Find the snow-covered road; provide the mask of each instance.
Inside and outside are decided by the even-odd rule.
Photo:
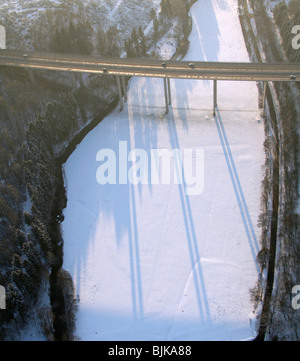
[[[127,105],[121,114],[117,110],[92,131],[76,149],[65,165],[68,204],[62,226],[64,235],[64,268],[71,273],[80,299],[76,333],[81,340],[239,340],[254,337],[254,330],[250,323],[253,306],[250,301],[249,289],[255,286],[258,275],[256,256],[259,250],[257,221],[260,211],[260,194],[262,177],[264,128],[259,116],[257,87],[255,83],[219,82],[218,112],[212,117],[212,83],[207,81],[170,80],[173,104],[169,115],[165,116],[163,80],[138,78],[131,81]],[[116,184],[100,185],[95,178],[100,164],[95,160],[100,149],[110,149],[118,156],[120,141],[127,142],[128,150],[141,149],[150,154],[152,149],[204,149],[204,191],[198,195],[187,195],[184,184]],[[185,60],[238,61],[249,61],[238,18],[236,0],[199,1],[192,7],[193,29],[190,37],[191,45]]]

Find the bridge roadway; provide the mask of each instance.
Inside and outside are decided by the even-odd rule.
[[[0,50],[0,66],[4,66],[61,71],[81,72],[116,75],[121,76],[153,77],[162,78],[193,79],[221,80],[244,81],[294,81],[300,79],[300,63],[248,63],[202,62],[170,61],[163,62],[158,60],[140,59],[127,59],[105,58],[73,55],[28,53],[5,50]]]

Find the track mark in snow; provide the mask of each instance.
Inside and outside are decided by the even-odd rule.
[[[205,323],[210,321],[210,316],[207,299],[206,298],[205,290],[202,286],[202,298],[200,293],[197,285],[198,281],[198,274],[201,274],[202,270],[201,269],[201,261],[204,259],[198,259],[192,266],[192,268],[188,275],[181,292],[181,296],[178,305],[171,322],[167,335],[166,340],[172,340],[173,330],[175,329],[176,319],[184,312],[186,299],[190,300],[189,295],[189,289],[193,289],[192,288],[193,281],[195,284],[195,288],[196,296],[198,299],[198,304],[203,304],[206,306],[206,311],[207,313],[205,318],[201,311],[202,320],[200,321]],[[201,305],[198,307],[202,308]]]
[[[146,37],[153,26],[153,21],[152,19],[146,28],[145,27],[144,33]]]
[[[123,0],[118,0],[114,8],[109,15],[109,18],[112,19],[112,18],[115,14],[120,6],[123,2]]]
[[[200,261],[203,262],[215,264],[221,264],[225,265],[232,266],[239,268],[241,268],[241,266],[239,264],[232,262],[225,261],[220,259],[208,258],[201,258]]]

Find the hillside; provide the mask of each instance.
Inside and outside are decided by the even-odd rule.
[[[61,270],[63,241],[59,225],[63,218],[61,211],[65,206],[66,200],[62,182],[61,159],[67,156],[68,146],[84,131],[90,129],[116,106],[117,89],[114,78],[91,76],[73,78],[70,73],[7,69],[1,69],[0,78],[1,181],[0,248],[0,284],[6,288],[7,310],[0,313],[1,321],[0,338],[5,340],[44,339],[73,339],[73,298],[72,281],[67,273]],[[167,24],[174,24],[168,29],[164,26],[163,16],[159,16],[160,2],[139,1],[135,3],[126,1],[85,2],[85,7],[81,1],[5,1],[1,3],[0,23],[6,27],[7,49],[46,51],[59,51],[62,41],[65,45],[63,51],[87,54],[129,56],[161,56],[160,49],[156,44],[166,35],[175,48],[184,36],[182,21],[184,14],[175,14],[165,19]],[[152,6],[159,25],[154,31],[151,15]],[[177,38],[171,38],[167,31],[177,26]],[[128,50],[125,45],[129,41],[135,45]],[[60,312],[68,312],[67,320]],[[132,41],[133,36],[138,33],[138,38]]]

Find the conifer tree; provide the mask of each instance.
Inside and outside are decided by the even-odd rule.
[[[156,18],[156,13],[153,7],[150,12],[150,19],[153,20]]]
[[[159,25],[159,24],[156,14],[155,15],[155,16],[153,20],[153,24],[154,38],[157,38],[158,37]]]
[[[146,41],[145,35],[141,26],[140,25],[138,33],[140,44],[141,54],[144,58],[147,54]]]
[[[9,283],[7,287],[6,298],[7,296],[6,308],[7,306],[6,312],[8,312],[13,319],[14,315],[18,312],[22,315],[26,308],[25,306],[24,297],[20,291],[16,286],[11,283]]]

